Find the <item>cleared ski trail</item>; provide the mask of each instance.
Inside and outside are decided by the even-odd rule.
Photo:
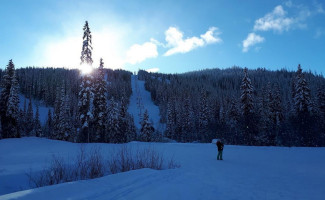
[[[128,111],[132,116],[133,114],[134,120],[135,125],[139,130],[141,126],[141,120],[145,110],[148,110],[149,117],[153,124],[155,129],[162,131],[164,130],[164,125],[160,123],[160,115],[158,106],[155,105],[151,99],[151,93],[146,90],[144,84],[146,83],[143,81],[138,80],[138,76],[136,75],[132,75],[131,78],[132,90],[132,94],[130,98],[130,103],[128,109]]]

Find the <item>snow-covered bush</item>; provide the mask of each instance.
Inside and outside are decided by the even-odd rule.
[[[45,168],[38,173],[30,171],[27,175],[30,183],[32,187],[40,187],[74,181],[97,178],[105,175],[111,174],[144,168],[149,168],[159,170],[177,168],[181,166],[172,158],[168,159],[163,154],[152,147],[138,148],[134,149],[127,145],[123,145],[110,155],[106,161],[102,154],[101,149],[97,148],[94,148],[89,151],[87,151],[84,145],[81,145],[78,154],[73,162],[67,160],[60,156],[53,156],[51,162],[48,167]]]

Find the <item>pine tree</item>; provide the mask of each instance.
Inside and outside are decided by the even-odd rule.
[[[300,65],[298,65],[298,69],[296,73],[296,78],[295,91],[294,102],[296,114],[303,113],[309,113],[311,110],[311,99],[310,90],[305,79]]]
[[[58,139],[59,138],[60,120],[61,107],[62,101],[61,103],[62,98],[61,94],[61,90],[59,86],[56,87],[55,98],[54,106],[53,119],[53,130],[51,135],[50,133],[50,138],[54,139]]]
[[[119,117],[119,106],[117,102],[115,101],[113,97],[112,97],[110,101],[109,107],[108,110],[108,124],[107,122],[108,130],[108,136],[106,140],[106,142],[115,143],[119,143],[120,141],[119,134],[120,136]]]
[[[141,140],[145,142],[149,142],[151,141],[155,130],[150,121],[149,122],[149,117],[148,112],[149,111],[145,110],[141,124],[140,135]]]
[[[182,142],[186,142],[193,141],[194,128],[193,111],[191,104],[190,98],[187,96],[185,99],[184,105],[183,107],[182,118],[180,119],[182,122],[181,124],[182,128],[181,137],[177,139]]]
[[[82,77],[79,94],[78,93],[79,99],[78,108],[79,118],[81,125],[81,129],[79,134],[79,138],[80,142],[90,142],[92,137],[90,129],[90,124],[92,116],[91,104],[92,104],[93,89],[92,76],[89,74],[84,74]],[[92,57],[92,45],[91,47],[92,42],[91,39],[92,39],[90,30],[88,24],[88,22],[86,21],[83,29],[84,31],[83,39],[83,43],[81,55],[81,65],[86,64],[91,66],[93,62]]]
[[[68,141],[70,138],[70,133],[72,129],[70,123],[71,125],[70,115],[69,98],[68,94],[66,94],[64,86],[64,83],[61,88],[61,101],[59,117],[59,121],[58,138],[56,138],[60,140],[64,140]]]
[[[208,128],[208,115],[209,115],[206,92],[204,89],[201,93],[200,105],[199,116],[199,139],[202,139],[206,141],[205,136],[206,134],[207,136]]]
[[[53,138],[54,125],[53,122],[52,113],[50,109],[48,109],[48,115],[47,120],[45,125],[45,129],[46,131],[47,137],[52,138]]]
[[[83,29],[84,33],[83,38],[83,43],[81,55],[80,60],[81,58],[81,64],[83,64],[85,63],[89,65],[92,65],[93,62],[92,57],[92,39],[91,32],[88,25],[88,21],[86,21],[84,26]]]
[[[26,119],[26,132],[27,136],[30,136],[34,134],[33,132],[34,126],[34,122],[33,118],[34,119],[33,113],[32,102],[30,98],[29,101],[29,102],[27,110]]]
[[[165,132],[166,136],[167,137],[171,139],[176,139],[175,130],[177,121],[176,118],[175,101],[172,100],[168,101],[167,114],[167,115],[166,134]]]
[[[244,75],[240,89],[241,89],[241,98],[240,96],[241,104],[242,117],[243,133],[243,143],[246,144],[252,145],[255,141],[254,140],[255,135],[254,134],[254,129],[256,125],[254,121],[254,117],[253,94],[253,87],[250,79],[247,72],[248,70],[246,67],[244,70]]]
[[[10,92],[8,100],[6,118],[7,116],[8,123],[7,125],[8,137],[20,137],[20,132],[18,124],[19,116],[19,106],[18,87],[19,87],[15,72],[14,72],[11,85]]]
[[[95,77],[94,94],[94,102],[93,100],[94,110],[93,123],[95,130],[93,140],[99,142],[104,141],[105,134],[106,130],[107,118],[107,91],[106,82],[104,78],[104,64],[102,59],[100,59],[100,65],[98,69]]]
[[[37,137],[41,137],[43,136],[42,131],[42,130],[39,117],[39,107],[37,104],[36,108],[36,112],[34,122],[34,128],[35,136]]]
[[[2,130],[3,134],[2,133],[2,138],[8,138],[11,134],[8,132],[11,130],[9,130],[11,126],[9,120],[7,116],[8,102],[10,94],[12,84],[12,80],[14,76],[15,71],[15,67],[11,59],[9,62],[6,68],[3,76],[1,80],[1,89],[2,87],[0,98],[0,117],[2,126]]]
[[[298,127],[298,132],[297,139],[296,143],[300,143],[300,145],[306,146],[310,146],[314,144],[316,142],[315,139],[315,135],[314,131],[309,130],[314,126],[312,125],[315,121],[316,120],[312,120],[312,114],[311,116],[312,106],[310,90],[302,72],[302,68],[299,64],[298,67],[296,74],[295,95],[293,100],[294,104],[295,112],[295,116],[296,122],[293,123]]]

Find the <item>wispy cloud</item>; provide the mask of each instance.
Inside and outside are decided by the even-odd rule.
[[[267,14],[263,17],[256,20],[255,23],[254,27],[254,31],[267,31],[271,30],[281,32],[285,30],[286,31],[288,31],[295,22],[296,21],[292,18],[287,17],[287,13],[283,8],[281,5],[277,5],[272,12]]]
[[[158,56],[157,46],[155,43],[151,42],[145,42],[145,43],[141,45],[137,44],[132,45],[127,52],[127,56],[126,61],[131,64],[134,64],[142,62],[148,58],[154,58]]]
[[[245,40],[242,41],[243,48],[242,50],[243,52],[247,52],[251,46],[253,46],[259,43],[265,42],[263,41],[266,40],[262,37],[254,33],[250,33]]]
[[[310,8],[302,4],[295,4],[290,0],[285,2],[281,5],[276,6],[272,11],[266,14],[262,17],[256,20],[255,21],[253,29],[254,32],[250,33],[245,40],[242,41],[243,52],[247,52],[250,48],[250,47],[263,42],[266,40],[261,36],[256,34],[255,32],[261,32],[272,31],[276,33],[280,33],[294,29],[302,29],[307,28],[307,19],[314,15],[319,14],[324,14],[325,12],[321,4],[315,1],[314,1],[313,6],[310,10]],[[322,33],[321,31],[317,31],[315,35],[315,38],[321,37]],[[289,16],[288,11],[290,11],[290,15]]]
[[[165,39],[167,43],[165,46],[170,49],[163,55],[168,56],[179,53],[186,53],[192,50],[205,45],[215,43],[219,43],[222,41],[220,37],[218,35],[222,34],[216,30],[219,28],[215,27],[211,27],[205,34],[200,35],[200,37],[193,37],[185,39],[183,39],[183,33],[175,27],[169,27],[169,28],[165,33]]]

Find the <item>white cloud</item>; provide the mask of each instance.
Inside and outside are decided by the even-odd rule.
[[[143,61],[148,58],[154,58],[158,56],[157,45],[152,42],[145,42],[145,43],[141,45],[137,44],[132,45],[129,49],[126,54],[127,55],[126,62],[133,64],[139,63]]]
[[[178,53],[186,53],[196,48],[201,47],[207,44],[218,43],[222,41],[218,36],[220,33],[214,31],[219,30],[215,27],[211,27],[205,34],[200,35],[200,38],[196,37],[186,38],[188,39],[183,39],[183,34],[181,31],[174,27],[169,27],[169,28],[165,33],[165,39],[167,43],[165,47],[171,48],[163,55],[168,56]]]
[[[206,33],[201,35],[200,37],[204,39],[207,44],[218,43],[222,42],[221,38],[218,37],[219,33],[220,34],[222,33],[218,32],[215,33],[215,31],[218,31],[218,28],[216,27],[211,27]]]
[[[285,30],[289,30],[293,23],[295,23],[295,20],[292,18],[286,17],[287,13],[283,8],[281,5],[277,5],[272,12],[267,14],[263,17],[258,19],[255,21],[254,30],[257,31],[267,31],[271,30],[281,32]]]
[[[153,72],[154,73],[159,71],[161,69],[157,68],[152,68],[145,70],[148,72]]]
[[[248,34],[247,38],[244,40],[242,42],[243,49],[242,50],[243,52],[247,52],[251,46],[253,46],[259,43],[265,42],[263,41],[266,40],[262,37],[254,33],[249,33],[251,34]]]

